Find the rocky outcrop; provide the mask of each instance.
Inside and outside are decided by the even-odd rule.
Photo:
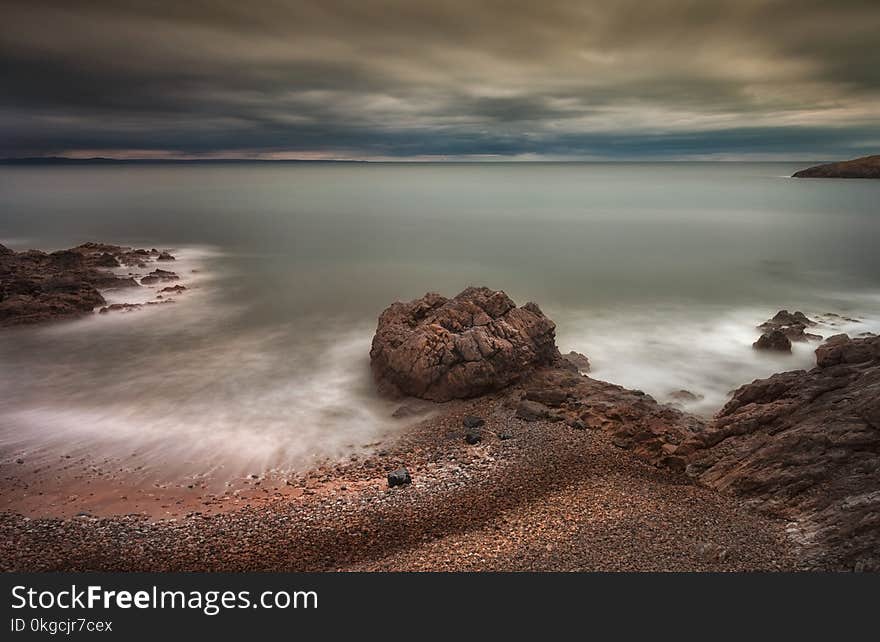
[[[791,352],[792,347],[790,340],[782,330],[778,329],[774,329],[766,332],[760,336],[758,340],[753,343],[753,348],[760,350],[767,350],[781,352]]]
[[[876,179],[880,178],[880,155],[874,155],[851,160],[820,165],[801,170],[792,175],[796,178],[872,178]]]
[[[147,251],[100,243],[86,243],[73,248],[49,253],[36,250],[16,252],[0,245],[0,326],[22,325],[83,316],[106,303],[101,291],[139,286],[133,277],[114,274],[110,269],[125,266],[143,266],[158,255]]]
[[[661,404],[645,393],[580,375],[571,369],[554,367],[541,369],[531,375],[518,391],[514,391],[513,417],[524,422],[561,422],[575,430],[600,430],[609,434],[614,445],[626,450],[650,464],[683,471],[687,462],[676,450],[679,446],[704,430],[705,422],[670,405]]]
[[[805,332],[806,328],[815,326],[816,322],[808,318],[803,312],[799,311],[791,313],[787,310],[780,310],[775,316],[758,326],[766,335],[775,331],[780,331],[791,341],[821,340],[822,336]]]
[[[387,394],[401,394],[437,401],[474,397],[506,387],[538,367],[559,362],[561,358],[555,344],[555,324],[532,302],[519,307],[503,292],[481,287],[469,287],[451,300],[432,292],[415,301],[394,303],[381,314],[370,354],[372,371],[381,391]]]
[[[740,387],[707,430],[691,437],[675,449],[674,454],[687,460],[687,472],[705,486],[743,497],[759,508],[794,521],[791,532],[804,546],[806,559],[824,568],[880,570],[880,338],[851,339],[842,335],[834,337],[817,350],[817,367],[809,371],[784,372]]]

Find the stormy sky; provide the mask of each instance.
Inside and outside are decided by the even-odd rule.
[[[0,2],[0,81],[0,157],[49,155],[171,158],[206,157],[399,159],[652,159],[748,158],[835,159],[880,151],[880,2],[876,0],[578,0],[348,0],[163,1],[85,0]]]

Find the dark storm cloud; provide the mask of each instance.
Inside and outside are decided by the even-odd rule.
[[[1,29],[0,155],[107,152],[200,155],[298,155],[362,157],[450,156],[667,157],[771,154],[844,156],[880,143],[880,48],[876,44],[880,15],[876,2],[759,1],[701,2],[465,2],[341,1],[301,2],[0,2],[4,19]]]

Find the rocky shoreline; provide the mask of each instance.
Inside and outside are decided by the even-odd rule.
[[[124,303],[108,304],[103,293],[113,290],[138,289],[142,287],[180,281],[180,276],[172,271],[152,266],[157,262],[165,264],[175,261],[175,257],[167,250],[134,248],[93,242],[88,242],[72,248],[49,253],[38,250],[16,252],[0,244],[0,327],[26,325],[80,318],[91,314],[97,309],[102,313],[137,310],[146,305],[155,305],[173,302],[169,295],[182,293],[187,287],[178,284],[161,290],[152,300],[144,303]],[[155,267],[151,272],[144,274],[150,267]]]
[[[173,501],[180,516],[163,520],[155,513],[123,516],[119,503],[105,517],[30,518],[8,510],[0,513],[0,564],[4,570],[299,570],[880,570],[880,337],[832,337],[818,347],[816,369],[783,373],[742,386],[715,418],[705,421],[642,393],[588,377],[589,359],[576,353],[561,355],[555,344],[555,326],[533,302],[518,308],[503,292],[470,287],[450,300],[434,293],[412,302],[393,304],[380,318],[371,354],[377,386],[386,395],[414,394],[430,401],[401,397],[400,417],[431,410],[431,416],[367,454],[324,464],[304,473],[247,479],[247,492],[210,493],[198,487],[174,500],[150,495],[163,508]],[[782,311],[758,329],[781,334],[787,340],[818,340],[803,331],[814,322],[801,313]]]

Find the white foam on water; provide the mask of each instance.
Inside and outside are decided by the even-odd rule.
[[[663,403],[675,401],[672,393],[686,389],[702,398],[697,401],[682,404],[688,411],[711,416],[728,400],[731,392],[743,384],[783,371],[812,368],[815,364],[814,351],[820,341],[793,342],[791,354],[754,350],[752,344],[762,332],[755,327],[776,313],[762,308],[741,308],[727,309],[716,306],[687,305],[662,307],[642,306],[622,307],[597,314],[586,311],[561,311],[557,313],[557,342],[563,352],[574,350],[585,354],[591,359],[592,377],[647,392]],[[827,337],[841,332],[856,336],[862,332],[879,330],[880,323],[867,320],[856,322],[822,317],[822,322],[807,331]],[[812,318],[818,319],[819,310],[803,310]]]

